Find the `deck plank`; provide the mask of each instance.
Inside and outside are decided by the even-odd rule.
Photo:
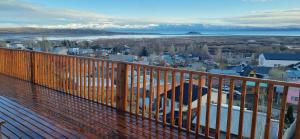
[[[0,118],[5,118],[8,120],[14,120],[10,126],[19,125],[28,130],[21,130],[26,135],[32,136],[33,135],[28,133],[35,133],[36,136],[44,138],[123,138],[195,138],[194,134],[188,134],[183,131],[179,132],[171,127],[158,124],[154,121],[135,116],[128,113],[120,112],[113,108],[109,107],[74,96],[66,94],[20,80],[3,75],[0,75],[0,96],[1,114]],[[6,133],[5,136],[12,136],[16,134],[10,130],[5,126],[2,131]],[[34,131],[30,131],[27,127],[33,127]]]

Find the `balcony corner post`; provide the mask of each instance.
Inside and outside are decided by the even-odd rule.
[[[35,68],[35,52],[30,52],[30,67],[31,73],[30,71],[31,75],[30,74],[31,78],[31,82],[33,83],[36,83],[35,78],[35,71],[36,73]]]
[[[298,100],[297,112],[296,125],[295,138],[298,139],[300,138],[300,101]],[[299,92],[299,99],[300,97],[300,90]]]
[[[116,82],[117,80],[116,87],[116,106],[117,110],[122,111],[126,111],[127,102],[128,82],[128,64],[121,62],[120,61],[117,65],[117,73]]]

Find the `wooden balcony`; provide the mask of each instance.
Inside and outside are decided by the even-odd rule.
[[[198,137],[209,138],[286,138],[287,130],[285,124],[286,104],[288,92],[290,88],[300,89],[300,84],[285,82],[216,74],[153,66],[91,58],[60,55],[38,52],[6,49],[0,48],[0,119],[6,122],[1,129],[5,137],[18,138],[34,137],[39,138],[150,138],[194,138]],[[295,129],[293,137],[300,138],[300,121],[297,114],[295,122]],[[228,85],[229,91],[223,88]],[[297,107],[297,112],[300,112],[300,107]]]
[[[172,131],[170,127],[165,127],[150,120],[144,120],[140,117],[133,116],[127,113],[119,112],[115,109],[107,106],[74,96],[69,95],[47,88],[24,81],[9,77],[4,75],[0,75],[0,119],[7,122],[2,127],[3,134],[11,138],[152,138],[178,138],[195,137],[193,134],[189,135],[184,132],[178,133],[177,129]]]

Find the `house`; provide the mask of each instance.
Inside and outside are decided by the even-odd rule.
[[[291,87],[291,89],[290,87],[288,92],[287,99],[287,103],[291,104],[298,105],[299,97],[300,89],[298,88]],[[298,83],[300,83],[299,81]]]
[[[269,67],[257,66],[252,66],[241,64],[243,65],[235,66],[229,66],[225,68],[229,71],[232,70],[236,72],[241,76],[249,77],[262,78],[268,78],[268,75],[271,69],[273,68]]]
[[[298,105],[299,98],[300,88],[290,87],[289,88],[287,98],[287,103],[290,104],[294,105]],[[284,88],[282,87],[284,86],[278,86],[277,89],[278,92],[282,93]],[[296,81],[293,82],[300,84],[300,80]]]
[[[164,52],[162,56],[161,54],[161,62],[165,64],[163,65],[170,66],[168,65],[173,65],[174,63],[174,61],[172,57],[168,52]]]
[[[14,42],[16,43],[11,43],[7,46],[9,46],[9,48],[16,49],[25,49],[25,47],[22,43],[18,42]]]
[[[241,72],[240,73],[241,76],[249,77],[262,78],[268,78],[268,75],[270,71],[273,68],[269,67],[263,67],[253,66],[253,67],[248,65],[244,67],[243,67]]]
[[[73,55],[78,55],[79,53],[79,48],[73,47],[75,48],[68,48],[68,54]]]
[[[189,88],[189,83],[184,83],[183,87],[182,102],[182,109],[183,113],[187,112],[188,108],[188,104],[189,92],[188,94]],[[195,109],[197,107],[198,99],[198,94],[199,86],[194,84],[193,83],[192,88],[191,109]],[[176,88],[175,86],[175,96],[174,111],[175,115],[174,118],[176,119],[180,118],[178,116],[179,107],[180,91],[180,86],[179,84]],[[167,120],[168,121],[170,121],[171,104],[172,100],[173,91],[171,88],[167,93],[167,106],[166,110],[167,116],[166,114]],[[207,98],[208,88],[205,86],[203,86],[202,89],[201,105],[205,105],[207,102]],[[218,95],[218,90],[214,89],[212,89],[211,96],[211,102],[213,103],[217,103]],[[164,104],[164,94],[161,94],[160,97],[160,107],[159,105],[160,111],[160,115],[163,115],[163,109],[162,105]],[[227,97],[226,93],[223,92],[222,95],[221,103],[226,103],[227,101]],[[187,123],[184,121],[187,119],[183,118],[183,124]]]
[[[239,129],[239,125],[240,107],[236,106],[232,106],[231,131],[231,136],[233,137],[237,137]],[[258,112],[257,114],[256,129],[256,138],[261,139],[265,138],[264,137],[264,132],[266,120],[266,114],[264,113]],[[243,132],[243,137],[248,138],[250,138],[251,131],[252,117],[252,111],[244,109]],[[228,105],[226,104],[222,104],[221,107],[221,111],[220,115],[221,119],[220,122],[220,126],[221,138],[225,138],[226,134],[227,125]],[[216,127],[217,108],[217,104],[211,104],[210,107],[210,123],[209,127],[214,130]],[[270,138],[277,138],[277,134],[279,129],[279,122],[280,121],[271,119],[270,134]],[[206,112],[206,105],[202,105],[201,110],[200,121],[200,125],[201,127],[205,127],[206,121],[206,116],[205,118]],[[196,115],[192,121],[192,125],[195,127],[196,125],[197,117]]]
[[[118,61],[133,62],[137,59],[137,56],[131,55],[127,55],[118,54],[114,55],[109,55],[109,59],[111,60]]]
[[[239,73],[234,70],[219,69],[212,69],[208,71],[208,72],[216,74],[220,74],[231,75],[237,75],[235,76],[241,75]]]
[[[79,54],[82,55],[89,55],[94,54],[94,50],[92,49],[86,49],[82,48],[80,49],[79,50]]]
[[[296,81],[300,80],[300,70],[287,70],[286,72],[288,80],[289,81],[293,82]]]
[[[292,70],[296,70],[300,71],[300,62],[295,64],[289,65],[289,68]]]
[[[69,50],[65,47],[55,47],[52,49],[52,53],[64,55],[67,55],[68,51]]]
[[[259,66],[270,67],[276,67],[287,66],[298,63],[300,62],[300,54],[296,54],[280,53],[263,53],[259,55]]]

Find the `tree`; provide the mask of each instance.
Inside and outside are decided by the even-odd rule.
[[[292,124],[294,120],[293,109],[292,105],[291,107],[290,105],[287,110],[287,112],[285,116],[285,123],[288,124]]]
[[[270,70],[269,75],[270,79],[277,80],[282,80],[282,81],[286,79],[287,77],[287,76],[285,71],[278,68],[274,68]]]
[[[201,56],[206,58],[209,57],[210,54],[209,53],[208,47],[209,46],[205,45],[201,47]]]
[[[6,47],[6,42],[2,41],[0,41],[0,47]]]
[[[45,38],[47,37],[42,37],[42,42],[41,40],[40,45],[42,49],[42,51],[48,52],[49,50],[50,52],[50,50],[52,47],[51,43]]]
[[[146,48],[145,46],[141,51],[139,55],[140,56],[149,56],[149,53],[147,49]]]
[[[222,58],[222,50],[223,49],[219,48],[215,51],[217,51],[216,54],[216,61],[220,63],[223,61]]]
[[[168,52],[172,55],[174,55],[176,53],[174,45],[172,43],[172,45],[168,47]]]

